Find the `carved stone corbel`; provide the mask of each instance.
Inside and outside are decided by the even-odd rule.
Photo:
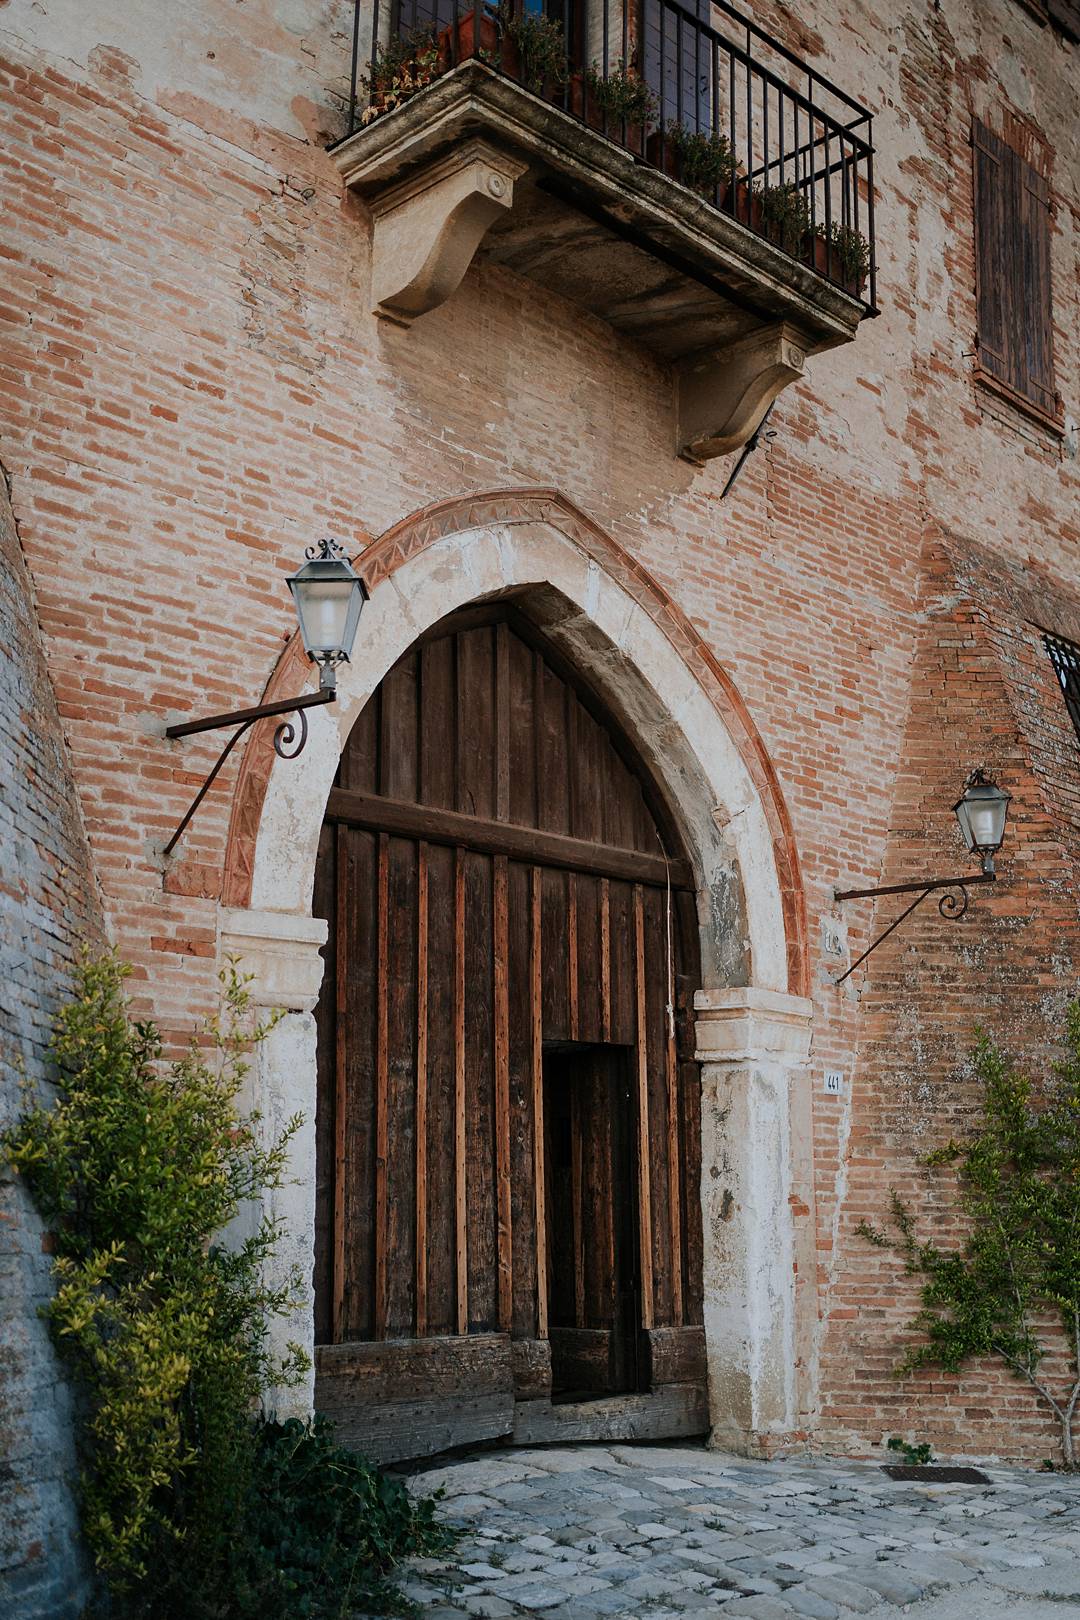
[[[445,301],[459,286],[486,231],[502,211],[512,207],[514,183],[528,166],[476,138],[467,142],[421,174],[394,187],[369,202],[374,218],[372,288],[374,312],[403,326]]]
[[[760,424],[767,408],[783,389],[802,375],[809,341],[804,334],[788,322],[784,321],[764,326],[723,349],[695,356],[683,362],[677,372],[677,410],[678,452],[684,458],[698,463],[740,449]]]

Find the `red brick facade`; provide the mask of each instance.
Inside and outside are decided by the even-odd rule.
[[[647,594],[719,680],[775,806],[773,833],[786,875],[791,988],[814,996],[812,1185],[792,1190],[803,1314],[800,1434],[859,1452],[912,1429],[944,1451],[1042,1458],[1053,1434],[1021,1386],[982,1374],[896,1385],[888,1375],[912,1293],[852,1229],[882,1211],[890,1187],[932,1197],[916,1157],[964,1122],[974,1095],[963,1059],[976,1021],[1044,1064],[1080,965],[1076,888],[1080,755],[1039,631],[1080,639],[1080,603],[1069,594],[1079,541],[1080,145],[1075,109],[1080,52],[1012,0],[966,5],[956,18],[912,3],[884,20],[861,0],[792,17],[781,4],[756,7],[757,18],[876,110],[880,314],[848,347],[816,357],[772,413],[776,436],[722,502],[728,460],[697,469],[672,456],[670,375],[600,322],[480,257],[450,300],[405,331],[374,320],[366,296],[369,220],[343,190],[323,144],[339,127],[347,6],[305,7],[304,34],[251,8],[203,0],[152,37],[129,36],[115,9],[90,2],[41,15],[27,0],[0,5],[0,442],[110,928],[158,1019],[179,1033],[214,1005],[219,903],[243,905],[260,793],[260,739],[228,767],[170,864],[160,851],[217,752],[215,738],[166,743],[164,724],[250,703],[299,679],[284,579],[311,540],[330,532],[380,567],[417,512],[496,491],[495,516],[524,490],[551,491],[595,527],[597,547]],[[975,114],[1024,147],[1052,183],[1056,366],[1064,429],[1057,435],[972,382],[975,312],[970,125]],[[1014,794],[998,888],[976,893],[963,923],[947,924],[928,906],[839,991],[833,981],[892,912],[833,904],[833,890],[965,865],[949,809],[967,771],[981,762]],[[824,1068],[844,1071],[841,1097],[822,1093]]]

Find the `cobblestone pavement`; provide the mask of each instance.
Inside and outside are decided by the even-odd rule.
[[[989,1486],[892,1482],[875,1464],[838,1460],[756,1463],[696,1447],[664,1448],[611,1445],[527,1449],[480,1453],[419,1473],[412,1482],[418,1490],[444,1489],[443,1516],[465,1532],[452,1566],[420,1559],[402,1585],[428,1620],[543,1614],[549,1620],[644,1616],[649,1620],[737,1620],[838,1620],[856,1613],[870,1620],[903,1612],[944,1620],[1067,1620],[1080,1614],[1080,1480],[991,1466]]]

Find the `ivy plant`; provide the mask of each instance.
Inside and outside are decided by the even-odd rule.
[[[909,1275],[921,1278],[920,1308],[911,1325],[920,1336],[896,1369],[898,1377],[923,1366],[938,1366],[953,1374],[980,1358],[998,1358],[1015,1377],[1026,1382],[1057,1422],[1064,1468],[1077,1469],[1074,1427],[1080,1396],[1080,1003],[1070,1005],[1065,1024],[1064,1054],[1040,1094],[1031,1079],[983,1032],[973,1052],[974,1070],[982,1086],[981,1115],[973,1132],[962,1141],[952,1140],[925,1158],[928,1167],[952,1167],[956,1178],[956,1197],[965,1232],[958,1245],[942,1245],[918,1235],[916,1217],[894,1190],[890,1225],[885,1230],[863,1221],[856,1230],[873,1245],[897,1250]]]
[[[293,1308],[300,1279],[265,1280],[279,1229],[264,1213],[245,1239],[226,1245],[221,1235],[246,1207],[257,1209],[266,1189],[282,1186],[298,1115],[267,1146],[257,1117],[237,1107],[252,1045],[264,1039],[275,1021],[255,1022],[246,983],[233,964],[222,974],[224,1012],[195,1035],[181,1056],[168,1060],[155,1025],[132,1017],[123,990],[129,969],[110,955],[80,963],[74,997],[60,1015],[52,1044],[60,1089],[52,1107],[34,1103],[0,1142],[53,1231],[55,1292],[43,1313],[80,1392],[83,1531],[107,1591],[109,1620],[285,1620],[286,1615],[342,1614],[342,1569],[353,1596],[381,1593],[383,1573],[398,1556],[439,1541],[427,1507],[416,1508],[362,1460],[336,1451],[324,1430],[300,1425],[284,1434],[257,1418],[262,1395],[303,1376],[308,1359],[296,1345],[281,1360],[270,1353],[269,1319]],[[269,1529],[294,1520],[290,1549]],[[299,1564],[316,1573],[297,1585]]]

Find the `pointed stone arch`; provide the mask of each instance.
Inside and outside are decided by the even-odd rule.
[[[702,1209],[705,1238],[705,1320],[713,1429],[729,1445],[766,1449],[798,1426],[792,1189],[794,1155],[810,1151],[792,1130],[792,1086],[805,1068],[811,1020],[805,903],[791,822],[773,766],[737,688],[683,613],[637,560],[555,489],[500,491],[439,502],[403,520],[366,548],[358,564],[370,591],[354,662],[340,671],[338,703],[310,712],[310,738],[301,767],[276,759],[269,725],[253,735],[242,764],[229,831],[219,929],[221,952],[239,954],[254,973],[256,1000],[291,1009],[259,1054],[260,1105],[271,1120],[301,1110],[309,1118],[296,1146],[296,1182],[276,1196],[288,1238],[282,1258],[310,1275],[313,1252],[315,1037],[311,1010],[318,998],[325,924],[311,916],[312,887],[323,812],[345,741],[365,703],[407,648],[451,611],[510,594],[612,708],[666,797],[694,866],[702,949],[702,987],[697,999],[697,1055],[702,1064]],[[267,699],[295,694],[311,685],[311,670],[295,637],[271,678]],[[310,1326],[294,1321],[283,1337],[310,1337]]]

